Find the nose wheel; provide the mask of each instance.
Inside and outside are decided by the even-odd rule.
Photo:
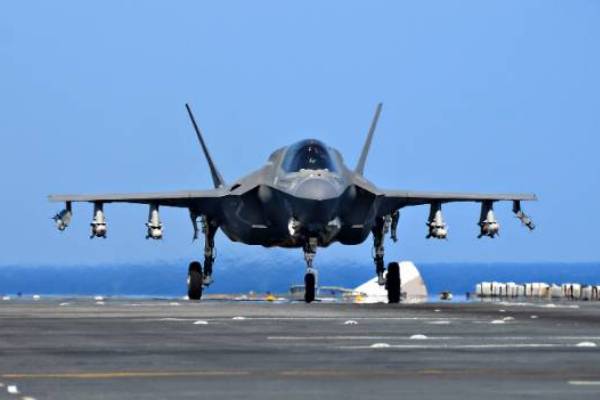
[[[315,300],[316,288],[316,276],[314,272],[307,272],[304,279],[305,285],[305,294],[304,298],[306,303],[310,303],[314,301]]]
[[[200,300],[202,296],[203,288],[203,275],[202,266],[199,261],[194,261],[189,264],[188,271],[188,278],[187,282],[188,286],[188,298],[191,300]]]

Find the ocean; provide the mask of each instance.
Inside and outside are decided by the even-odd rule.
[[[0,295],[24,294],[69,295],[104,295],[183,296],[186,292],[187,262],[157,262],[146,264],[120,264],[75,266],[47,265],[0,265]],[[421,263],[414,261],[421,273],[430,294],[448,291],[458,294],[474,291],[475,284],[481,281],[545,282],[550,283],[577,282],[587,284],[600,284],[600,262],[590,263],[563,263],[549,262],[527,263]],[[283,293],[289,290],[290,285],[303,283],[304,266],[295,260],[276,259],[272,260],[241,262],[230,260],[215,264],[214,276],[215,282],[206,293],[247,293],[251,291],[258,293]],[[355,263],[347,261],[319,265],[320,285],[353,288],[373,277],[375,272],[372,263]]]

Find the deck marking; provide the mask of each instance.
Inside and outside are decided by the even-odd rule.
[[[422,321],[441,320],[462,320],[466,321],[475,320],[478,318],[441,317],[352,317],[353,320],[362,321],[366,320],[401,321],[417,321],[424,320]],[[345,321],[349,317],[242,317],[246,320],[257,321],[285,321],[289,320],[292,321],[296,320],[301,321],[315,320],[320,321],[337,321],[341,320]],[[231,318],[218,317],[220,318],[212,318],[218,320],[226,320]]]
[[[171,317],[167,317],[165,318],[153,319],[153,321],[188,321],[193,320],[195,319],[189,318],[179,318]]]
[[[511,344],[456,344],[458,345],[440,344],[421,345],[413,344],[400,344],[390,345],[389,348],[396,349],[401,349],[412,350],[410,349],[423,350],[449,350],[472,349],[511,349],[534,348],[576,348],[576,345],[566,344],[536,343],[515,343]],[[336,348],[343,349],[355,350],[360,349],[371,349],[372,346],[339,346]]]
[[[329,336],[268,336],[266,340],[293,341],[307,341],[330,340],[409,340],[410,336],[403,336],[369,335],[365,336],[357,335],[333,335]],[[516,341],[523,341],[539,339],[539,337],[529,336],[487,336],[481,340],[492,341],[497,340]],[[600,336],[545,336],[544,339],[550,340],[565,340],[569,341],[584,340],[600,340]],[[478,338],[471,336],[428,336],[427,338],[431,340],[472,340]]]
[[[199,377],[238,376],[249,375],[249,371],[175,371],[171,372],[167,371],[111,371],[107,372],[76,372],[54,373],[26,373],[4,374],[1,377],[12,379],[103,379],[126,378],[144,378],[177,377]]]
[[[19,391],[17,385],[8,385],[7,388],[7,392],[10,394],[19,394]]]
[[[387,376],[399,377],[403,376],[424,375],[454,374],[458,373],[461,374],[465,371],[448,370],[424,369],[413,371],[388,371],[384,370],[373,372],[369,371],[351,370],[338,370],[310,369],[304,370],[286,370],[278,372],[277,375],[287,377],[293,376],[300,377],[337,377],[360,376],[378,377]]]
[[[295,341],[300,341],[304,340],[308,341],[331,340],[409,340],[412,338],[409,336],[268,336],[266,340],[275,340],[284,341],[288,340]],[[459,337],[430,337],[430,339],[446,340],[447,339],[463,339]]]
[[[242,317],[235,316],[231,317],[215,317],[205,319],[209,321],[248,320],[249,321],[344,321],[348,320],[348,317]],[[461,321],[488,322],[484,319],[474,318],[450,317],[351,317],[352,320],[359,321],[367,321],[371,320],[376,321]],[[188,317],[177,318],[173,317],[167,317],[163,318],[133,318],[132,320],[144,322],[147,321],[194,321],[198,318]]]
[[[600,386],[600,381],[589,381],[575,380],[571,380],[567,382],[571,385],[588,386]]]

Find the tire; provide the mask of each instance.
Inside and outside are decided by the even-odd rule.
[[[386,286],[388,297],[388,303],[392,304],[399,303],[400,299],[400,289],[401,285],[400,278],[400,270],[398,262],[392,262],[388,264],[387,271]]]
[[[311,273],[307,273],[305,276],[305,301],[306,303],[310,303],[314,301],[315,300],[316,282],[315,275]]]
[[[188,298],[191,300],[200,300],[202,296],[203,288],[203,275],[201,262],[194,261],[189,264],[188,271]]]

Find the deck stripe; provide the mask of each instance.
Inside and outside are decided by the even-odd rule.
[[[107,372],[77,372],[55,373],[23,373],[3,374],[2,377],[6,379],[103,379],[126,378],[144,378],[167,377],[208,377],[231,376],[239,376],[248,375],[249,371],[111,371]]]

